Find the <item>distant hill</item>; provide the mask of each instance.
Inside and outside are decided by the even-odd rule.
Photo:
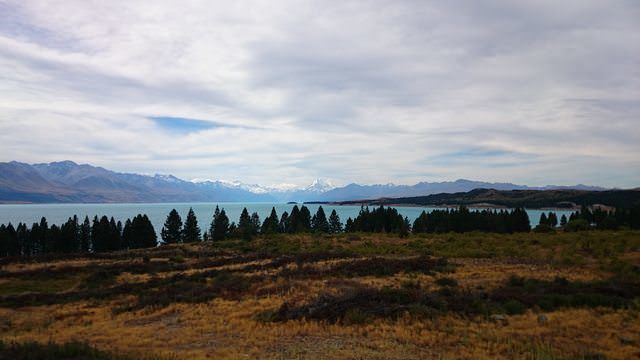
[[[582,185],[567,187],[552,186],[532,187],[507,183],[492,183],[462,179],[444,182],[423,182],[413,185],[403,185],[385,184],[369,185],[351,184],[341,187],[336,187],[326,180],[316,180],[309,186],[297,188],[289,185],[285,187],[271,187],[254,184],[246,184],[236,181],[206,180],[188,181],[169,175],[159,175],[151,176],[128,173],[121,173],[90,165],[66,161],[38,164],[29,164],[12,161],[0,163],[0,203],[48,203],[89,202],[97,203],[136,202],[275,202],[344,201],[362,199],[395,198],[404,198],[443,193],[467,192],[479,188],[490,188],[498,190],[580,189],[578,190],[601,191],[605,188]]]
[[[395,198],[420,196],[443,193],[450,193],[465,192],[480,188],[500,190],[539,190],[562,189],[573,189],[595,191],[600,191],[605,190],[605,188],[580,184],[575,186],[558,186],[552,185],[541,187],[531,187],[524,185],[518,185],[510,183],[493,183],[460,179],[455,181],[437,182],[423,182],[413,185],[396,185],[392,184],[380,185],[366,185],[350,184],[344,187],[332,189],[321,194],[314,199],[320,201],[336,201],[362,199],[375,199],[385,197]]]
[[[386,198],[374,200],[346,201],[339,204],[346,204],[365,203],[375,205],[387,205],[394,204],[430,206],[457,205],[471,206],[476,205],[483,205],[504,207],[547,208],[570,208],[575,206],[601,204],[607,206],[628,208],[640,205],[640,190],[608,190],[600,191],[578,190],[507,190],[485,189],[476,189],[466,192],[433,194],[426,196],[395,198]]]
[[[47,163],[31,165],[17,162],[0,163],[0,202],[28,202],[39,203],[62,202],[93,202],[102,203],[125,202],[155,202],[226,201],[275,201],[269,194],[256,194],[245,190],[227,187],[220,183],[213,182],[195,183],[164,175],[149,176],[126,173],[119,173],[85,164],[80,165],[70,161]]]

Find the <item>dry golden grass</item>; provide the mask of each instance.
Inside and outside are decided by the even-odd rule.
[[[430,275],[403,272],[384,277],[368,276],[320,279],[296,279],[277,276],[279,269],[271,269],[245,275],[269,275],[275,277],[267,283],[254,283],[246,294],[234,299],[217,298],[203,303],[173,303],[165,307],[150,307],[135,311],[114,313],[113,308],[137,301],[135,295],[123,295],[104,300],[84,300],[53,305],[12,308],[0,308],[0,338],[6,341],[54,341],[83,340],[101,349],[138,353],[152,353],[163,356],[188,359],[295,358],[368,359],[423,359],[428,358],[461,359],[549,359],[578,356],[590,353],[602,354],[608,359],[631,359],[640,357],[640,317],[637,309],[564,309],[546,313],[547,323],[539,323],[539,312],[531,309],[520,315],[507,316],[506,322],[492,321],[482,316],[465,316],[448,312],[431,319],[403,315],[395,319],[378,319],[359,325],[348,325],[301,319],[282,322],[262,322],[256,320],[256,314],[277,308],[284,302],[303,303],[321,294],[335,293],[352,282],[379,288],[386,286],[399,287],[408,280],[428,289],[436,289],[435,280],[444,277],[456,279],[462,288],[494,288],[514,275],[530,278],[547,279],[561,278],[584,281],[608,278],[611,274],[599,267],[595,261],[583,262],[579,265],[559,265],[547,262],[519,262],[510,257],[493,259],[455,258],[450,261],[457,265],[454,273]],[[115,280],[117,284],[146,282],[152,277],[168,277],[177,273],[194,274],[210,270],[239,269],[247,265],[268,264],[268,259],[224,266],[149,274],[120,273]],[[58,261],[55,266],[73,266],[79,269],[86,265],[114,263],[113,260],[83,260]],[[383,237],[355,241],[351,246],[360,246],[367,240],[371,247],[385,247],[389,241],[400,241]],[[45,268],[45,264],[23,266],[11,264],[2,269],[8,272]],[[327,267],[350,260],[330,259],[304,265],[313,268]],[[624,253],[624,258],[634,262],[640,259],[637,250]],[[327,240],[346,248],[344,238]],[[292,242],[317,241],[297,235]],[[3,278],[2,283],[11,282],[11,278]],[[295,269],[298,265],[291,263],[287,267]],[[190,250],[197,251],[197,246],[190,245]],[[410,240],[402,240],[402,244],[410,244]],[[140,260],[117,260],[123,262]]]

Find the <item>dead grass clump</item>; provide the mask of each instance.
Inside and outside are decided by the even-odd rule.
[[[404,313],[419,315],[429,314],[433,309],[446,310],[447,302],[442,300],[438,293],[428,294],[419,289],[402,289],[386,288],[378,289],[361,286],[350,289],[343,294],[335,295],[322,294],[310,302],[301,306],[293,306],[286,302],[282,304],[278,310],[261,313],[256,317],[258,320],[275,322],[299,319],[308,319],[328,322],[332,323],[341,322],[345,324],[354,324],[363,323],[375,318],[395,318]]]
[[[58,344],[51,341],[47,343],[40,343],[32,341],[24,342],[5,342],[0,339],[0,359],[71,359],[102,360],[112,360],[116,359],[120,360],[137,359],[162,359],[159,357],[140,354],[132,355],[122,354],[104,351],[98,349],[85,342],[75,341],[70,341]]]
[[[492,300],[501,303],[512,302],[516,301],[528,307],[536,306],[546,311],[550,311],[563,307],[599,307],[622,308],[631,306],[635,298],[640,297],[640,283],[614,278],[602,281],[570,281],[563,278],[558,278],[551,280],[530,279],[519,277],[511,277],[504,286],[494,289],[491,295]]]
[[[357,276],[373,276],[382,277],[394,275],[402,272],[409,273],[421,273],[433,275],[437,272],[450,272],[454,269],[445,258],[434,258],[426,256],[419,256],[421,257],[400,259],[390,258],[376,257],[347,262],[340,263],[334,266],[325,275],[334,276],[352,277]]]
[[[294,305],[288,302],[283,303],[278,310],[265,312],[257,315],[258,320],[275,322],[299,319],[309,319],[333,323],[338,322],[355,324],[362,322],[366,319],[383,318],[393,319],[405,313],[418,318],[442,315],[450,312],[467,316],[475,316],[479,315],[487,317],[491,314],[505,314],[512,315],[525,313],[527,309],[538,308],[548,311],[564,308],[605,307],[617,309],[635,306],[635,299],[640,296],[640,284],[620,282],[616,280],[588,282],[572,282],[562,279],[551,281],[533,279],[513,278],[506,283],[490,292],[472,291],[448,285],[440,287],[437,291],[428,291],[418,286],[403,286],[399,288],[384,287],[379,289],[360,285],[356,286],[336,295],[326,292],[306,304]]]
[[[421,273],[429,275],[434,275],[438,272],[452,272],[454,268],[445,258],[434,258],[426,256],[410,258],[390,258],[382,257],[360,258],[350,261],[339,262],[325,267],[311,267],[300,264],[295,268],[286,268],[282,270],[280,275],[286,277],[309,278],[343,277],[347,278],[369,276],[382,277],[391,276],[400,273]]]
[[[138,297],[135,302],[125,305],[118,306],[113,309],[113,313],[119,313],[127,311],[133,311],[148,307],[156,308],[165,307],[173,303],[199,303],[206,302],[214,298],[219,297],[227,299],[237,299],[250,288],[252,283],[256,281],[255,277],[250,277],[231,273],[225,271],[221,271],[211,278],[197,274],[198,276],[188,276],[180,274],[167,279],[157,279],[149,284],[143,284],[152,287],[145,289],[138,287]]]

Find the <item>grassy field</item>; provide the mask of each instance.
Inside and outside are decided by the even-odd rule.
[[[286,235],[212,244],[166,246],[150,250],[124,252],[82,257],[67,256],[0,260],[0,359],[28,358],[32,354],[48,353],[71,358],[245,358],[488,359],[627,359],[640,357],[640,233],[628,231],[592,231],[571,233],[502,235],[479,233],[412,236],[405,238],[376,234],[343,234],[334,236]]]

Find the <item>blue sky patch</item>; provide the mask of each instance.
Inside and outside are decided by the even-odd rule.
[[[176,117],[150,117],[156,124],[165,130],[175,133],[186,134],[211,129],[223,127],[234,127],[232,126],[225,125],[211,121]]]

